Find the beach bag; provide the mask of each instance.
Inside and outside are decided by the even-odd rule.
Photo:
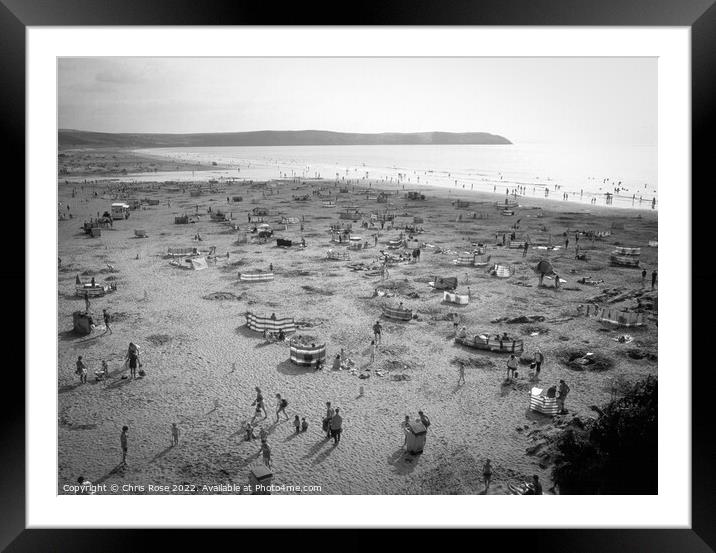
[[[138,372],[139,376],[142,377],[146,376],[146,372],[144,370],[140,369]]]
[[[286,408],[288,405],[288,401],[286,399],[282,399],[281,402],[281,406],[282,408]]]
[[[322,427],[323,431],[327,431],[328,429],[329,424],[329,420],[328,418],[324,418],[322,422]]]

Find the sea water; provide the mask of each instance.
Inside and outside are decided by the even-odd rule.
[[[222,147],[162,148],[135,150],[139,153],[206,165],[209,170],[128,175],[137,180],[156,180],[161,177],[173,180],[199,180],[222,179],[257,180],[287,178],[321,178],[331,182],[359,184],[363,181],[381,181],[416,191],[423,185],[436,186],[466,191],[492,192],[503,197],[514,194],[590,204],[594,200],[599,205],[606,205],[609,193],[613,207],[652,208],[652,199],[657,198],[657,146],[627,145],[591,145],[585,146],[542,144],[513,144],[509,145],[408,145],[322,146]]]

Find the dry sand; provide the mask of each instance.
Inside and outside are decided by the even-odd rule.
[[[470,331],[504,331],[524,338],[528,353],[540,346],[546,358],[540,381],[545,388],[565,379],[572,389],[566,407],[581,418],[594,415],[589,406],[609,401],[612,384],[657,373],[656,360],[629,358],[628,349],[657,353],[657,329],[654,319],[643,329],[614,329],[577,314],[577,306],[607,290],[641,290],[641,269],[609,267],[609,254],[615,244],[642,248],[642,265],[650,272],[657,267],[657,250],[646,245],[657,236],[657,213],[581,206],[564,202],[522,199],[514,217],[505,217],[487,204],[458,211],[450,202],[457,198],[493,202],[504,196],[428,189],[426,201],[409,201],[401,194],[390,199],[399,212],[425,218],[418,240],[461,253],[474,241],[487,241],[493,261],[513,264],[517,272],[507,280],[488,276],[483,269],[453,266],[457,254],[438,254],[425,247],[419,263],[391,266],[389,281],[399,293],[393,298],[370,298],[381,279],[347,269],[348,262],[324,260],[329,245],[328,225],[338,222],[338,209],[321,208],[321,199],[293,202],[292,195],[310,194],[319,182],[283,183],[279,194],[262,199],[263,186],[231,185],[222,193],[195,198],[186,193],[138,192],[133,196],[161,199],[159,206],[144,206],[94,240],[79,230],[82,221],[108,209],[112,200],[87,187],[72,199],[72,186],[59,184],[59,201],[70,205],[74,219],[59,221],[58,326],[58,396],[59,492],[80,475],[97,484],[246,484],[250,465],[260,462],[259,441],[243,442],[242,424],[253,415],[254,386],[261,386],[266,399],[275,484],[314,485],[324,494],[476,494],[482,492],[481,474],[484,458],[491,458],[494,472],[490,493],[507,493],[507,482],[519,483],[538,473],[546,491],[551,485],[549,463],[525,451],[535,445],[531,431],[551,428],[558,419],[529,412],[529,367],[522,365],[515,385],[503,386],[507,356],[455,346],[449,313],[458,312]],[[247,330],[243,314],[247,311],[293,318],[316,325],[303,330],[327,342],[327,368],[319,373],[290,364],[287,344],[265,344],[260,334]],[[307,248],[276,248],[276,242],[236,245],[237,233],[226,223],[211,222],[207,207],[232,213],[243,232],[250,208],[268,207],[285,216],[304,217]],[[71,312],[85,308],[83,300],[73,295],[75,274],[92,272],[99,283],[114,278],[119,290],[92,302],[91,312],[98,321],[105,306],[114,315],[113,334],[73,335]],[[372,368],[385,367],[385,376],[360,379],[347,371],[330,371],[330,361],[343,347],[360,367],[368,362],[372,325],[380,316],[380,304],[402,301],[419,316],[406,324],[383,319],[383,340]],[[571,230],[569,250],[523,252],[494,246],[496,230],[506,230],[518,219],[534,241],[541,239],[540,227],[545,224],[554,236]],[[193,246],[196,231],[225,258],[201,271],[178,270],[163,257],[169,247]],[[405,455],[400,425],[406,413],[415,418],[421,409],[432,419],[423,455]],[[426,285],[431,275],[458,276],[462,293],[467,271],[473,298],[467,307],[442,304],[442,294]],[[568,349],[597,352],[613,361],[613,368],[602,372],[572,370],[558,359]],[[320,426],[326,400],[341,408],[345,426],[339,447],[324,439]],[[541,258],[549,258],[567,282],[560,290],[539,287],[532,269]],[[608,230],[613,222],[623,222],[625,228],[600,241],[579,240],[590,261],[574,259],[574,230]],[[128,342],[140,343],[146,377],[135,381],[121,378]],[[378,248],[372,247],[374,231],[353,230],[369,239],[370,249],[351,253],[352,261],[372,261],[400,231],[381,231]],[[238,270],[267,269],[273,263],[275,281],[248,284],[237,281]],[[374,212],[386,206],[362,195],[338,194],[338,200]],[[273,424],[276,392],[288,399],[290,420]],[[119,437],[122,425],[130,426],[128,465],[122,470]],[[454,359],[475,358],[479,367],[468,367],[465,386],[457,386],[458,372]],[[523,315],[543,315],[545,322],[511,325],[489,321]],[[79,386],[73,363],[80,354],[89,365],[89,382]],[[201,216],[197,224],[174,225],[174,215],[194,212],[198,203]],[[111,379],[97,384],[92,376],[103,358],[109,363]],[[310,422],[308,432],[296,436],[291,421],[296,413]],[[490,218],[455,222],[458,214],[476,210],[488,213]],[[170,448],[172,421],[181,429],[180,445]],[[273,236],[301,239],[297,224]],[[605,280],[600,286],[579,285],[577,279],[586,276]],[[237,299],[203,299],[213,292],[232,293]],[[632,344],[620,344],[612,338],[627,333],[635,336]],[[609,305],[631,307],[637,303],[632,297]],[[226,196],[243,195],[244,202],[227,205]],[[133,229],[146,229],[149,238],[134,238]],[[390,374],[409,374],[410,380],[394,381]]]

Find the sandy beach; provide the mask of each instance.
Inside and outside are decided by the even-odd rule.
[[[421,187],[426,200],[408,200],[401,187],[363,181],[359,186],[307,179],[222,185],[222,190],[195,197],[175,186],[139,184],[130,197],[151,200],[94,239],[81,230],[82,223],[108,210],[113,201],[105,185],[65,184],[65,176],[58,175],[59,210],[73,215],[59,221],[58,319],[58,494],[81,475],[95,483],[130,485],[125,493],[221,493],[202,486],[248,483],[250,467],[261,463],[260,440],[244,441],[243,424],[253,416],[254,387],[262,388],[269,416],[258,423],[269,432],[274,485],[313,486],[299,493],[332,494],[482,494],[482,465],[488,457],[494,466],[490,494],[506,494],[509,486],[539,476],[546,492],[552,485],[549,438],[575,416],[586,420],[624,384],[657,372],[657,290],[651,290],[651,274],[657,267],[658,213],[648,210],[618,209],[518,196],[513,216],[504,216],[494,205],[504,202],[505,195]],[[390,265],[388,280],[348,268],[356,263],[374,264],[388,243],[410,233],[400,229],[364,229],[355,221],[351,234],[363,237],[369,248],[349,251],[350,261],[326,260],[328,248],[348,252],[345,244],[330,243],[329,225],[346,222],[337,216],[343,206],[357,206],[366,216],[390,208],[397,214],[394,225],[423,227],[406,249],[422,248],[419,262]],[[246,328],[246,311],[265,316],[294,317],[300,333],[327,344],[326,366],[320,372],[290,363],[288,343],[266,343],[261,334]],[[454,343],[453,313],[471,334],[504,332],[524,340],[525,356],[540,348],[546,358],[538,381],[530,375],[529,364],[521,364],[514,383],[504,383],[508,355],[467,348]],[[73,333],[72,312],[84,310],[84,300],[74,294],[76,275],[118,285],[115,292],[91,300],[90,314],[99,325],[104,307],[112,314],[112,334],[97,330],[84,337]],[[529,410],[530,388],[556,386],[561,378],[570,386],[566,415],[546,416]],[[583,315],[577,306],[589,304],[643,312],[647,321],[644,327],[623,328]],[[217,257],[204,271],[185,270],[169,264],[168,248],[216,246]],[[514,266],[509,279],[489,275],[484,268],[456,266],[453,261],[476,242],[485,243],[492,262]],[[401,423],[407,413],[414,420],[420,409],[432,419],[423,454],[405,453]],[[262,245],[249,231],[249,243],[236,242],[250,227],[248,214],[256,207],[267,208],[274,236]],[[344,431],[336,448],[320,429],[326,400],[342,410]],[[443,293],[428,286],[435,276],[459,278],[459,294],[472,293],[468,306],[443,303]],[[641,248],[641,266],[649,271],[643,284],[640,269],[610,266],[610,255],[616,246]],[[145,377],[131,381],[123,361],[130,341],[139,344]],[[547,258],[566,282],[557,290],[549,279],[540,288],[534,266]],[[381,306],[401,303],[417,315],[407,322],[382,318]],[[603,362],[598,371],[568,363],[577,354],[595,353]],[[268,282],[239,282],[239,272],[267,271],[271,265],[276,279]],[[531,239],[527,254],[501,244],[519,219],[515,240]],[[581,234],[579,246],[587,261],[575,257],[575,235],[579,231],[608,231],[612,234],[593,241]],[[373,324],[380,318],[384,334],[373,363],[369,363]],[[343,349],[359,370],[331,370],[331,360]],[[275,423],[275,393],[287,398],[289,419]],[[130,427],[127,466],[121,467],[120,432],[123,425]],[[90,369],[88,383],[80,384],[74,365],[81,354]],[[366,192],[368,184],[390,192],[388,203],[380,203]],[[275,238],[303,239],[307,247],[278,248]],[[292,423],[295,414],[307,419],[309,430],[296,435]],[[97,383],[93,376],[105,359],[111,377]],[[325,208],[317,190],[332,194],[337,207]],[[232,222],[213,222],[208,210],[227,213]],[[199,221],[186,225],[174,224],[175,216],[194,215]],[[171,423],[180,427],[180,444],[171,447]],[[458,363],[466,362],[466,383],[458,386]],[[184,485],[195,488],[149,490],[148,486]],[[281,225],[282,216],[303,220],[303,232],[298,223]],[[536,249],[550,237],[558,249]],[[135,238],[135,229],[146,230],[147,238]],[[631,343],[615,340],[628,333]],[[471,203],[458,210],[457,199]],[[597,284],[578,283],[587,276]],[[524,316],[529,322],[506,322]]]

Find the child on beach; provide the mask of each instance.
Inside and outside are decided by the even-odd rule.
[[[373,325],[374,337],[374,339],[376,343],[380,343],[381,342],[381,338],[382,326],[381,326],[379,321],[375,321],[377,322]]]
[[[305,418],[305,417],[302,418],[301,427],[301,432],[303,432],[307,431],[308,428],[308,424]]]
[[[459,374],[458,385],[465,384],[465,368],[463,363],[460,363],[459,368]]]
[[[80,383],[87,383],[87,368],[83,361],[83,357],[79,356],[76,363],[76,373],[80,378]]]
[[[407,438],[411,431],[410,430],[409,423],[410,425],[410,419],[409,415],[405,415],[405,419],[404,420],[401,424],[401,429],[403,430],[404,436],[404,442],[402,446],[403,447],[407,447]]]
[[[172,446],[174,446],[178,445],[179,441],[179,436],[180,432],[178,428],[176,423],[172,423],[171,431],[172,437]]]
[[[262,441],[260,452],[262,453],[263,459],[264,464],[269,468],[271,468],[271,451],[270,447],[266,441]]]
[[[132,379],[136,379],[136,370],[138,365],[141,365],[139,361],[139,349],[135,344],[130,342],[127,354],[125,360],[128,361],[130,371],[130,375]]]

